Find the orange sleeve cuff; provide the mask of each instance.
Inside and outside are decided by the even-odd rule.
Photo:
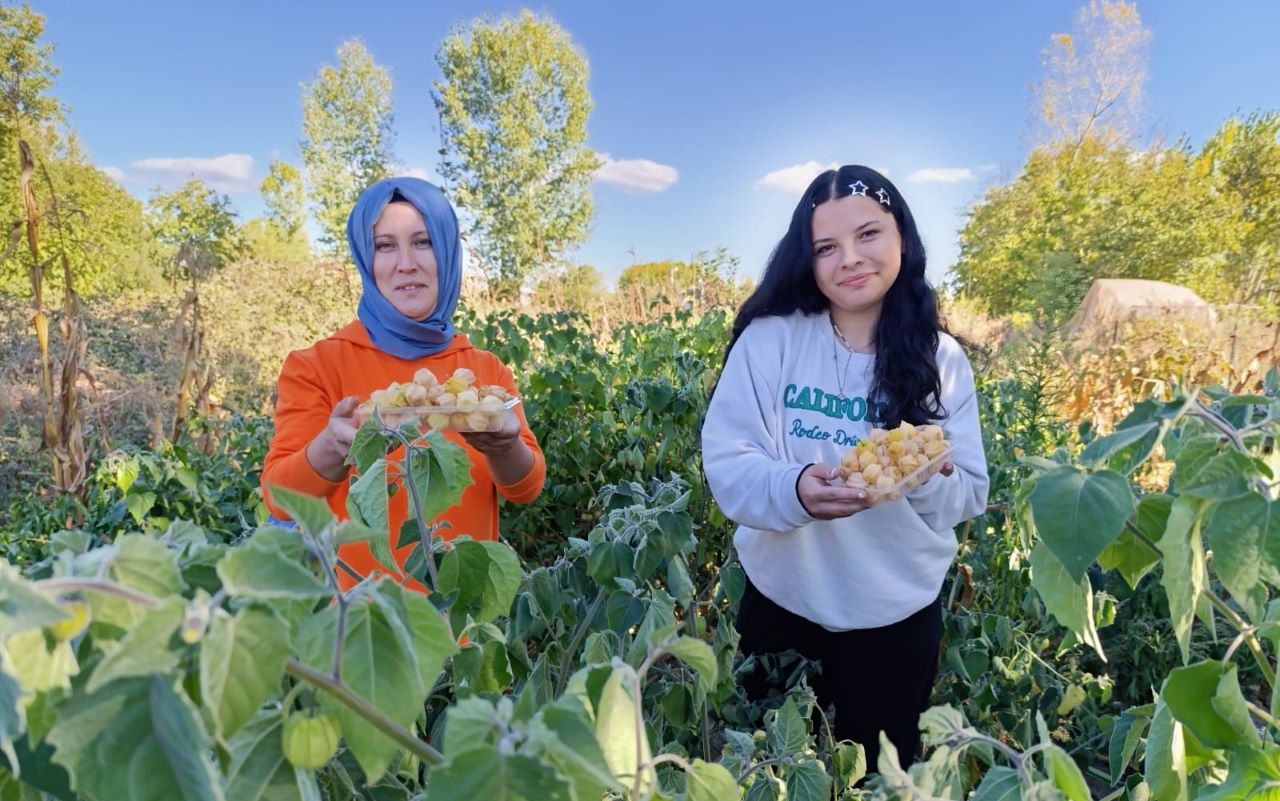
[[[518,481],[510,485],[495,484],[496,488],[501,497],[510,502],[520,504],[528,504],[538,497],[543,487],[546,474],[545,460],[541,451],[535,447],[531,449],[534,455],[534,462],[527,474]]]

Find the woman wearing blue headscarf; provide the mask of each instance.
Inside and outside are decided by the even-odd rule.
[[[438,187],[416,178],[387,178],[364,190],[349,217],[347,231],[351,252],[364,286],[355,321],[310,348],[288,354],[279,380],[275,432],[260,480],[269,505],[276,517],[288,516],[270,501],[270,487],[279,486],[326,498],[335,513],[344,518],[350,468],[344,463],[356,430],[356,404],[394,382],[406,383],[424,366],[442,380],[461,367],[473,371],[476,385],[497,385],[516,395],[512,373],[494,354],[475,348],[450,322],[460,293],[461,271],[458,225],[453,208]],[[519,404],[514,418],[498,432],[444,434],[465,448],[472,462],[472,485],[466,489],[459,504],[445,511],[436,521],[449,522],[443,536],[468,535],[474,539],[498,538],[498,496],[516,503],[529,503],[540,493],[545,476],[545,460]],[[365,542],[344,545],[339,556],[362,577],[382,569]],[[390,532],[397,532],[407,517],[406,492],[391,498],[389,513]],[[395,555],[401,566],[413,547],[407,547]],[[349,586],[355,580],[339,572],[340,581]]]

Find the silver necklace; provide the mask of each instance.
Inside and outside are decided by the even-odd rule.
[[[845,385],[849,366],[854,352],[832,318],[831,325],[835,336],[832,341],[832,352],[838,385],[838,395],[841,400],[846,400]],[[840,368],[836,344],[836,337],[843,344],[846,351],[846,360],[843,371]]]

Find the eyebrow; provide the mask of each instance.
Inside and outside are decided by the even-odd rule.
[[[880,221],[872,219],[874,220],[869,220],[858,226],[854,229],[854,233],[857,233],[868,227],[879,223]],[[833,241],[834,237],[824,237],[814,240],[815,245],[821,242]]]
[[[378,235],[374,234],[374,240],[383,239],[393,239],[395,238],[393,234],[384,234]],[[411,236],[425,235],[430,236],[429,230],[424,228],[412,233]]]

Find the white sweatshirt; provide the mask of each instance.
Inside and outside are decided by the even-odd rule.
[[[732,348],[701,429],[704,466],[714,498],[728,518],[739,524],[734,541],[742,566],[758,589],[781,607],[834,631],[880,627],[897,622],[924,608],[936,598],[957,549],[953,526],[984,512],[989,484],[971,366],[958,342],[942,333],[936,353],[945,418],[937,420],[954,446],[949,457],[957,469],[948,477],[937,474],[898,501],[884,502],[846,518],[828,521],[814,519],[805,511],[796,494],[797,475],[811,462],[838,466],[841,455],[880,422],[866,400],[873,378],[875,355],[853,353],[837,345],[827,312],[807,315],[798,312],[785,317],[760,317],[750,324]]]

